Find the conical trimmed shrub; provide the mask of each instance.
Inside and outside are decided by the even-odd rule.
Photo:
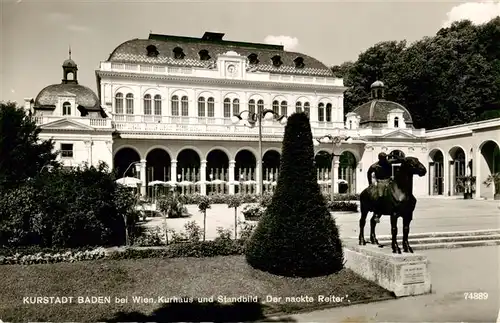
[[[310,123],[307,115],[303,113],[295,113],[289,117],[285,130],[282,149],[282,155],[277,186],[270,205],[262,217],[247,244],[245,253],[247,262],[254,268],[278,275],[292,277],[311,277],[327,275],[343,269],[343,254],[342,245],[335,222],[328,210],[316,179],[316,168],[314,164],[314,153]]]

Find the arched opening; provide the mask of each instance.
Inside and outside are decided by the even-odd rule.
[[[114,159],[114,169],[116,170],[117,178],[128,177],[139,177],[139,174],[137,174],[135,165],[132,165],[132,163],[140,161],[140,157],[138,153],[134,149],[130,148],[123,148],[116,152]]]
[[[181,194],[188,194],[199,193],[199,186],[195,183],[200,180],[200,170],[201,162],[200,157],[197,152],[192,149],[184,149],[178,154],[177,159],[177,181],[180,188]]]
[[[459,147],[455,147],[450,150],[450,156],[451,156],[449,172],[450,176],[450,195],[464,194],[464,187],[461,183],[463,179],[467,174],[466,167],[466,160],[465,153],[463,149]]]
[[[316,168],[317,178],[318,183],[323,194],[329,194],[331,189],[331,177],[332,155],[328,152],[323,150],[318,152],[315,156],[314,164]]]
[[[207,195],[216,194],[228,194],[228,186],[229,176],[228,172],[229,166],[229,159],[226,153],[220,149],[216,149],[209,152],[207,156],[207,163],[206,176],[205,180],[211,182],[207,186]]]
[[[74,73],[72,72],[68,72],[66,75],[66,79],[69,80],[74,80]]]
[[[357,162],[354,154],[348,151],[344,151],[339,158],[339,193],[343,193],[356,194],[356,172]]]
[[[255,193],[256,189],[256,156],[250,151],[245,149],[238,152],[235,157],[235,176],[234,174],[235,181],[239,181],[239,186],[236,186],[235,193],[244,193],[246,194]]]
[[[268,150],[263,156],[263,169],[264,191],[273,191],[278,178],[280,165],[280,153],[274,150]]]
[[[444,157],[442,152],[437,149],[433,149],[429,154],[429,181],[430,185],[429,190],[429,195],[443,195],[444,185],[444,180],[443,167]]]
[[[171,172],[171,158],[167,152],[164,149],[159,148],[151,150],[147,155],[146,160],[146,176],[147,190],[148,196],[157,197],[166,193],[166,187],[162,185],[158,185],[150,186],[149,184],[150,182],[159,181],[166,182],[172,180],[170,172]]]
[[[68,102],[64,102],[63,105],[62,114],[65,115],[71,115],[71,104]]]
[[[498,192],[495,187],[495,183],[491,183],[489,187],[483,183],[491,176],[498,175],[500,172],[500,151],[499,147],[497,143],[491,140],[489,140],[481,145],[481,154],[482,158],[479,162],[479,175],[477,179],[476,185],[481,185],[481,197],[490,198],[500,198],[500,195],[495,196]]]
[[[396,117],[394,119],[394,128],[398,128],[399,126],[399,119],[400,118]]]

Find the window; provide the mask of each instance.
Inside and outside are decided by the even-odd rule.
[[[73,144],[61,144],[61,157],[66,158],[73,158]]]
[[[214,117],[215,111],[215,101],[213,97],[209,97],[207,101],[207,116],[210,117]]]
[[[200,50],[199,53],[200,60],[209,60],[211,57],[208,52],[208,50],[202,49],[204,50]]]
[[[305,102],[304,105],[304,114],[305,112],[308,116],[310,112],[310,104],[309,102]]]
[[[302,112],[302,103],[300,102],[296,102],[296,113],[298,113]]]
[[[162,113],[162,105],[161,96],[159,95],[155,95],[154,98],[154,114],[157,115],[161,115]]]
[[[123,114],[123,94],[121,93],[117,93],[115,96],[115,113],[118,114]]]
[[[239,99],[235,98],[234,100],[233,98],[233,115],[238,115],[239,113]]]
[[[278,55],[276,55],[271,58],[272,62],[272,64],[276,67],[280,67],[283,63],[280,56]]]
[[[231,103],[229,98],[225,98],[223,103],[224,109],[224,117],[226,118],[230,118],[231,116]]]
[[[63,105],[63,112],[62,110],[63,115],[71,115],[71,104],[68,102],[64,102]]]
[[[352,120],[350,120],[349,123],[349,129],[352,129]]]
[[[151,96],[150,94],[146,94],[144,97],[144,114],[147,115],[151,115],[152,113],[152,103]]]
[[[282,101],[281,104],[281,115],[287,116],[287,101]]]
[[[323,122],[324,120],[324,104],[322,103],[321,102],[318,106],[318,121]]]
[[[274,100],[272,106],[273,112],[275,112],[277,114],[279,114],[279,101],[275,100],[275,102]]]
[[[305,64],[304,63],[304,59],[302,57],[298,57],[294,59],[295,67],[298,68],[304,68]]]
[[[174,57],[176,59],[182,59],[186,56],[185,55],[182,48],[178,47],[177,47],[173,49]]]
[[[258,113],[262,113],[262,112],[264,109],[264,101],[262,100],[258,100],[257,105]]]
[[[203,97],[199,97],[198,102],[198,117],[205,117],[205,98]]]
[[[396,117],[394,119],[394,127],[397,128],[399,127],[399,119],[400,118]]]
[[[250,101],[249,99],[248,105],[248,109],[250,113],[254,113],[256,112],[255,107],[255,100],[251,99]]]
[[[146,48],[147,52],[147,56],[150,57],[157,57],[159,53],[156,47],[157,46],[152,45],[148,45]]]
[[[172,116],[179,116],[179,99],[177,95],[173,95],[171,99],[171,108]]]
[[[183,96],[181,99],[181,115],[184,116],[188,116],[189,114],[189,107],[188,98],[187,96]]]
[[[251,65],[255,65],[259,63],[258,56],[257,54],[253,53],[248,56],[249,62]]]
[[[329,102],[326,106],[326,120],[327,122],[331,122],[332,120],[332,106]]]
[[[133,94],[130,93],[126,95],[126,114],[134,114],[134,99]]]

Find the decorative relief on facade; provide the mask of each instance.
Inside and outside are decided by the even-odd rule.
[[[384,146],[382,146],[381,151],[384,152],[388,151],[388,147]]]
[[[426,152],[427,150],[427,148],[426,147],[422,147],[421,150],[421,152]]]
[[[409,152],[413,152],[415,150],[414,147],[409,147],[408,150]]]
[[[370,145],[367,145],[364,147],[365,151],[373,151],[374,149],[374,147]]]
[[[226,66],[227,75],[231,77],[236,77],[238,75],[238,71],[237,66],[233,63],[227,63]]]

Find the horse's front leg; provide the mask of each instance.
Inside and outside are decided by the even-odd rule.
[[[366,245],[366,242],[364,238],[364,229],[366,222],[368,211],[363,209],[363,206],[361,209],[361,216],[359,222],[359,231],[360,229],[359,236],[359,245]]]
[[[398,245],[397,240],[398,226],[397,228],[398,216],[395,212],[394,214],[391,214],[390,218],[391,224],[392,244],[392,252],[395,253],[401,254],[401,251]]]
[[[377,221],[378,217],[378,214],[374,213],[370,221],[370,241],[372,244],[376,244],[380,246],[377,238],[376,237],[375,230],[376,226],[379,221]]]
[[[409,237],[410,225],[412,219],[411,215],[412,215],[410,212],[409,214],[405,214],[403,217],[403,242],[402,240],[403,246],[403,251],[413,253],[413,251],[409,244],[408,237]]]

